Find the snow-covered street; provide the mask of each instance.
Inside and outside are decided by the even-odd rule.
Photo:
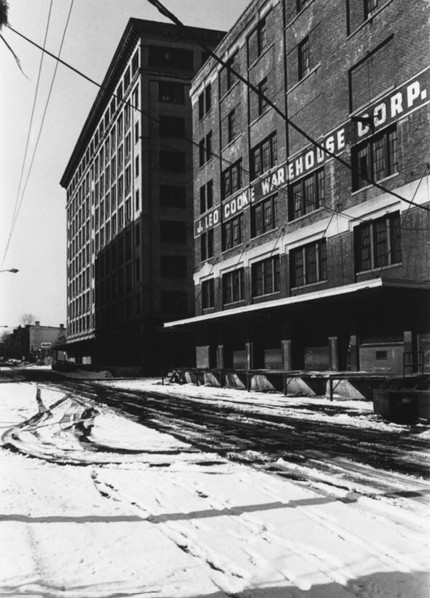
[[[0,451],[1,484],[0,489],[0,596],[107,598],[131,596],[236,598],[420,598],[429,597],[428,570],[430,536],[425,503],[372,498],[338,487],[280,477],[199,449],[189,443],[146,426],[108,406],[56,390],[42,388],[42,401],[49,411],[38,410],[35,383],[0,383],[0,415],[3,439]],[[82,419],[83,411],[94,406],[97,411],[91,418]],[[273,399],[261,397],[262,409]],[[185,388],[172,388],[172,392],[187,393]],[[423,493],[427,483],[423,480],[420,487]],[[200,395],[211,392],[201,388]]]

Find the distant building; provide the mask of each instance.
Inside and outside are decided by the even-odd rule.
[[[175,334],[162,344],[160,333],[163,321],[193,314],[193,252],[192,149],[191,106],[189,91],[192,77],[206,59],[206,55],[197,44],[172,25],[135,19],[130,19],[61,180],[61,185],[67,189],[67,282],[68,288],[67,353],[77,360],[103,365],[131,366],[147,373],[156,371],[169,361],[169,354],[186,356],[186,338],[175,345]],[[213,48],[223,38],[224,32],[191,28],[189,32]]]
[[[429,113],[430,88],[428,3],[424,1],[380,0],[253,0],[215,52],[269,98],[292,122],[352,167],[352,171],[305,138],[257,94],[211,57],[200,70],[192,84],[194,151],[195,273],[196,316],[166,324],[166,328],[194,331],[197,367],[300,370],[363,370],[386,373],[403,372],[403,364],[418,361],[424,352],[427,371],[430,367],[430,305],[429,188],[430,140]],[[387,190],[379,189],[365,179],[374,179]],[[213,154],[205,151],[209,139]]]
[[[9,357],[31,361],[40,360],[50,363],[58,358],[63,359],[63,352],[57,349],[58,343],[64,343],[66,330],[63,323],[58,327],[41,325],[37,320],[34,325],[19,326],[13,330],[6,343],[9,353]]]

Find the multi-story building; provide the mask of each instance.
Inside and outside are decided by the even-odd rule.
[[[170,336],[162,349],[159,333],[163,321],[193,313],[192,153],[191,104],[189,94],[191,79],[207,57],[202,48],[172,25],[135,19],[130,19],[61,180],[61,185],[67,189],[67,352],[77,360],[107,366],[124,365],[138,367],[146,372],[159,371],[160,353],[175,349],[174,338]],[[190,36],[198,37],[209,47],[213,47],[224,37],[222,32],[191,27]],[[179,352],[185,356],[186,348],[183,341]]]
[[[403,359],[416,361],[421,350],[430,368],[430,319],[429,302],[430,144],[429,111],[430,90],[428,2],[421,0],[412,3],[390,0],[253,0],[215,52],[233,71],[210,57],[194,79],[191,91],[195,142],[200,144],[194,155],[195,264],[196,316],[167,324],[166,328],[191,328],[196,336],[196,360],[199,367],[300,370],[363,370],[375,372],[402,372]],[[209,92],[212,102],[209,107],[204,100]],[[254,91],[235,72],[254,85]],[[207,155],[208,141],[213,153]]]
[[[33,361],[37,359],[44,360],[46,364],[51,364],[55,360],[64,358],[63,352],[57,348],[58,344],[64,343],[66,330],[63,323],[58,327],[41,325],[39,320],[33,324],[29,324],[15,328],[7,340],[6,347],[8,356],[20,359],[29,360]]]

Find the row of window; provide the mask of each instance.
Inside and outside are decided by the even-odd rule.
[[[373,269],[400,263],[401,259],[400,216],[398,212],[358,225],[354,231],[355,257],[355,269],[357,273]],[[290,281],[291,289],[327,280],[327,241],[323,239],[298,248],[293,249],[289,252],[290,274]],[[280,290],[280,259],[278,255],[253,264],[251,270],[251,297],[257,297],[270,294]],[[244,290],[244,267],[233,270],[223,275],[222,280],[222,296],[224,304],[234,303],[245,299]],[[204,309],[214,306],[214,279],[202,282],[202,305]]]

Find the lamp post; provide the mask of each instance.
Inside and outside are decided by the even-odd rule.
[[[10,268],[12,269],[6,269],[0,270],[0,273],[5,272],[10,272],[15,274],[15,273],[19,272],[19,270],[15,268]]]

